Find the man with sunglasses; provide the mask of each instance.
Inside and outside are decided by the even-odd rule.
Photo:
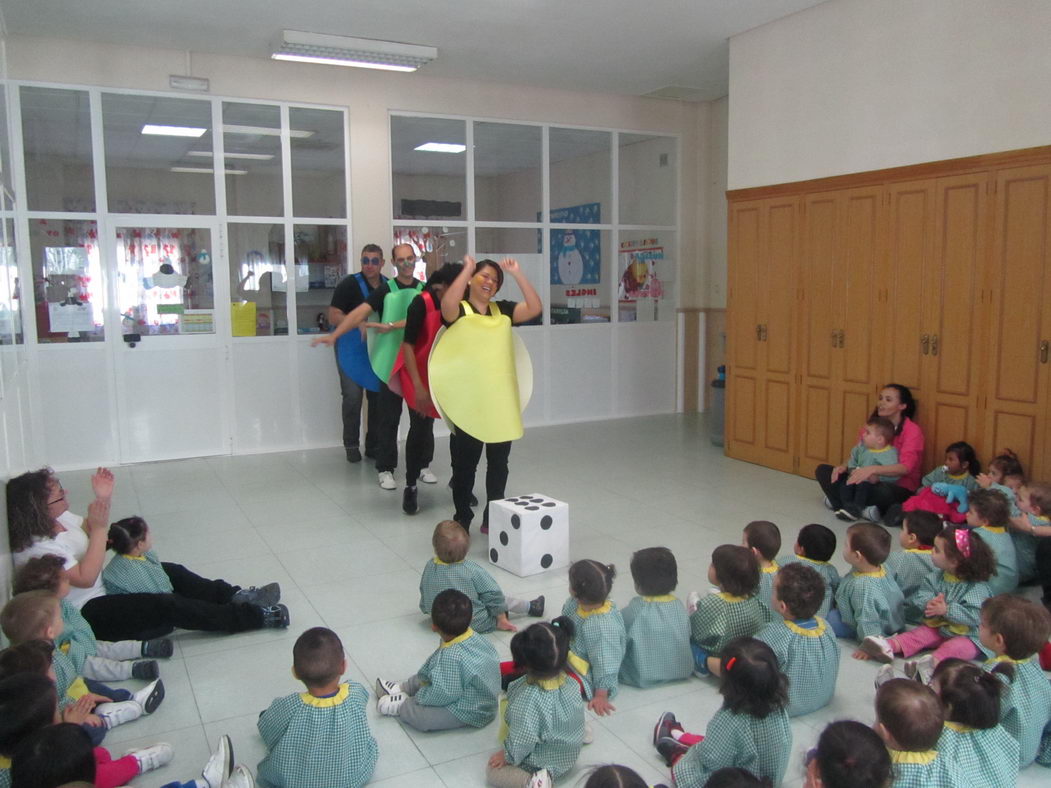
[[[375,458],[377,437],[379,432],[378,382],[367,363],[367,351],[363,336],[357,335],[344,340],[360,343],[359,352],[365,368],[357,373],[358,381],[351,376],[356,370],[346,370],[338,361],[340,353],[337,347],[337,368],[339,375],[342,401],[343,442],[348,462],[354,463],[362,461],[362,454],[359,448],[360,427],[363,390],[367,392],[368,410],[365,439],[365,457]],[[360,260],[361,266],[360,271],[341,280],[334,291],[328,311],[329,325],[337,326],[347,314],[366,301],[374,289],[387,281],[380,273],[384,263],[383,250],[378,244],[367,244],[362,248]]]

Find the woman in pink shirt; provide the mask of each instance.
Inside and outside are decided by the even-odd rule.
[[[892,505],[901,503],[914,494],[921,481],[924,435],[913,419],[917,405],[908,387],[898,384],[889,384],[882,388],[872,415],[889,419],[895,426],[893,445],[899,456],[899,464],[883,466],[865,466],[853,469],[845,479],[847,467],[822,464],[815,469],[815,476],[826,496],[826,505],[834,511],[842,508],[838,487],[869,481],[877,483],[872,493],[874,504],[865,510],[866,518],[877,522]],[[896,482],[881,482],[876,478],[881,475],[900,475]]]

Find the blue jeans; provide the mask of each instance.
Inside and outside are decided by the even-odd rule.
[[[708,652],[695,643],[690,643],[693,656],[695,670],[704,675],[708,675],[710,671],[707,664],[707,660],[709,656]]]
[[[837,637],[848,639],[856,639],[857,635],[856,630],[852,627],[844,623],[840,611],[836,608],[831,608],[827,616],[826,620],[833,630]]]

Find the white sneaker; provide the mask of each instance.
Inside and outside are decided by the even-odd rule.
[[[387,695],[393,695],[401,693],[402,689],[399,683],[397,682],[380,678],[376,678],[376,689],[377,697],[381,697]]]
[[[932,655],[928,654],[923,656],[916,660],[906,661],[904,665],[904,671],[907,677],[915,680],[929,686],[934,668]]]
[[[229,779],[223,782],[221,788],[254,788],[255,782],[251,773],[244,765],[237,765]]]
[[[134,700],[102,703],[95,707],[94,713],[101,718],[106,728],[111,729],[119,725],[139,719],[143,714],[142,706]]]
[[[377,702],[377,709],[379,713],[385,716],[397,716],[400,709],[408,697],[402,693],[397,693],[381,696]]]
[[[224,735],[219,738],[215,752],[211,756],[202,771],[202,779],[208,788],[220,788],[227,781],[231,774],[234,766],[234,758],[232,744],[228,735]]]
[[[545,769],[543,769],[533,774],[528,784],[528,788],[550,788],[553,786],[553,782],[549,772]]]
[[[132,696],[132,700],[140,706],[144,714],[152,714],[164,699],[165,695],[165,690],[164,685],[161,679],[156,679],[137,692]]]
[[[696,611],[698,603],[701,597],[701,593],[695,590],[689,593],[686,601],[688,613],[691,615]]]
[[[171,762],[174,756],[174,751],[171,745],[167,743],[158,743],[142,749],[125,753],[134,757],[139,764],[139,774],[157,769]]]
[[[427,467],[420,472],[419,480],[424,483],[431,484],[436,484],[438,480],[437,476]]]
[[[585,745],[589,745],[593,743],[594,739],[594,729],[590,722],[585,721],[584,732],[582,743]]]
[[[831,503],[830,499],[826,495],[823,499],[823,504],[826,508],[830,510],[835,510]]]
[[[893,662],[894,656],[893,651],[887,639],[879,636],[867,636],[859,643],[859,649],[876,661],[885,664],[889,664]]]
[[[879,524],[881,521],[881,515],[878,508],[874,505],[870,505],[862,510],[862,514],[863,518],[871,522]]]
[[[382,489],[389,490],[394,490],[397,486],[392,472],[388,471],[379,472],[378,477],[379,485]]]

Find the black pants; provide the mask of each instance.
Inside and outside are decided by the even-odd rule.
[[[508,471],[508,461],[511,448],[511,441],[486,444],[458,429],[454,429],[450,439],[450,450],[452,465],[452,482],[455,511],[454,519],[467,529],[473,518],[473,512],[470,506],[470,499],[474,485],[477,468],[484,447],[487,461],[486,482],[486,505],[482,523],[488,524],[488,505],[490,501],[504,498]]]
[[[434,419],[423,415],[409,407],[410,425],[405,448],[406,478],[406,487],[415,485],[422,469],[430,466],[434,452],[434,442],[433,431]]]
[[[1042,537],[1037,540],[1036,557],[1036,568],[1038,581],[1042,587],[1043,591],[1043,600],[1045,604],[1051,606],[1051,537]]]
[[[363,393],[368,402],[368,410],[364,446],[364,453],[369,456],[374,456],[378,430],[378,415],[377,392],[365,390],[351,378],[344,374],[337,361],[337,368],[339,372],[342,405],[341,409],[343,428],[343,444],[345,449],[359,448],[361,414]]]
[[[901,504],[914,493],[896,483],[881,482],[873,483],[868,490],[867,501],[864,506],[875,505],[883,516],[893,504]],[[847,501],[844,501],[841,492],[846,486],[846,480],[849,476],[849,470],[842,473],[835,483],[831,482],[831,476],[834,466],[826,464],[816,466],[815,476],[825,494],[828,498],[833,510],[841,509]]]
[[[375,450],[376,468],[378,472],[388,471],[393,472],[398,462],[398,451],[397,438],[404,399],[399,395],[391,391],[386,384],[382,384],[377,396],[378,424],[378,431]]]

